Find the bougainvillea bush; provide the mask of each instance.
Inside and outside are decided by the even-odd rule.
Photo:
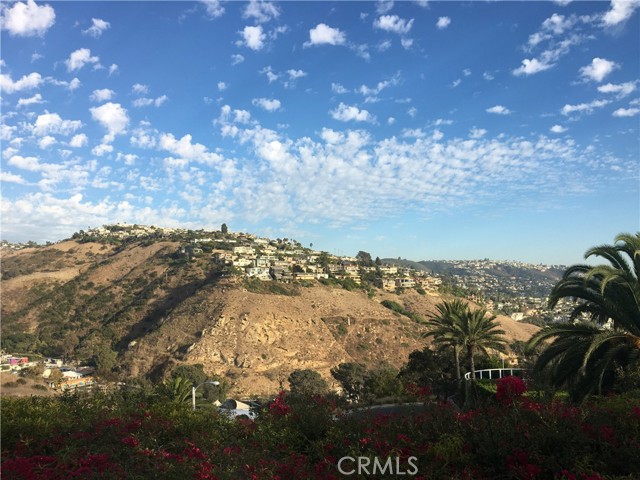
[[[2,479],[284,479],[399,478],[434,479],[544,479],[583,480],[640,478],[640,398],[638,392],[595,400],[579,406],[559,401],[537,403],[527,399],[518,380],[504,380],[497,399],[482,407],[462,412],[453,405],[427,400],[417,414],[341,413],[333,400],[322,397],[296,399],[283,392],[255,419],[230,419],[207,407],[192,413],[189,406],[171,403],[142,395],[102,394],[79,396],[16,398],[2,400]],[[404,475],[357,472],[354,463],[360,456],[383,462],[389,457],[406,471],[413,457],[417,470],[416,475]],[[342,475],[337,466],[343,457],[355,459],[348,464],[351,475]]]

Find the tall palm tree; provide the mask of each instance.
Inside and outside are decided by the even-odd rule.
[[[466,349],[470,364],[471,379],[475,379],[475,357],[478,352],[482,352],[488,355],[488,349],[504,352],[506,340],[503,336],[505,332],[500,329],[495,315],[488,314],[486,309],[482,308],[473,311],[469,310],[466,315],[462,317],[460,325],[461,335],[463,347]]]
[[[471,377],[475,379],[475,357],[478,352],[488,353],[488,349],[504,351],[505,338],[501,337],[505,332],[499,328],[495,315],[488,315],[485,309],[470,310],[467,304],[458,299],[451,302],[446,301],[436,306],[439,313],[431,318],[428,323],[432,328],[425,336],[434,336],[434,342],[442,348],[452,347],[456,363],[457,379],[460,380],[460,352],[464,350],[467,354],[470,363]]]
[[[466,315],[468,311],[468,305],[459,299],[455,299],[452,301],[444,301],[436,306],[438,313],[430,318],[427,323],[432,329],[423,335],[425,337],[434,336],[434,343],[441,349],[452,348],[453,352],[456,369],[456,380],[461,381],[460,352],[462,347],[462,343],[459,334],[459,330],[456,326],[460,318]]]
[[[620,234],[615,239],[616,245],[601,245],[586,251],[585,258],[596,256],[606,259],[610,264],[593,266],[581,264],[569,267],[561,279],[553,288],[549,298],[549,307],[554,308],[561,299],[570,298],[577,302],[570,316],[574,323],[546,327],[532,337],[528,347],[533,348],[545,341],[553,340],[536,361],[535,372],[548,372],[552,385],[557,388],[566,385],[573,399],[577,401],[582,400],[592,393],[602,393],[604,387],[610,386],[614,380],[616,368],[628,369],[640,366],[640,234]],[[612,323],[611,329],[604,326],[610,319]],[[585,316],[589,320],[577,321]]]

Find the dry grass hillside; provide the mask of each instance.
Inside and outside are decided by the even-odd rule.
[[[352,291],[316,283],[312,286],[284,285],[273,293],[267,288],[258,289],[240,279],[222,276],[208,256],[192,261],[183,261],[176,255],[180,242],[139,242],[121,246],[66,241],[52,246],[2,253],[2,336],[10,344],[52,355],[64,355],[108,364],[110,359],[120,377],[161,378],[176,365],[202,363],[207,374],[224,376],[238,394],[257,394],[273,392],[296,369],[312,368],[331,381],[329,370],[342,362],[361,361],[372,368],[385,363],[399,368],[407,359],[410,352],[425,347],[424,326],[381,305],[382,300],[391,300],[423,318],[427,318],[441,299],[438,295],[421,295],[414,291],[398,295],[377,290],[372,299],[362,290]],[[499,317],[509,341],[527,340],[537,327]]]

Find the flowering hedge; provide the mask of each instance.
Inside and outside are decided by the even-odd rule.
[[[385,415],[340,413],[333,401],[323,398],[293,399],[283,392],[256,420],[227,418],[208,408],[193,412],[187,407],[141,397],[125,398],[115,395],[16,398],[2,400],[2,479],[9,479],[253,479],[284,479],[398,478],[391,474],[341,474],[337,464],[342,457],[393,459],[406,467],[413,456],[417,467],[416,479],[561,479],[566,480],[633,479],[640,471],[640,397],[636,394],[606,398],[579,406],[560,402],[536,403],[522,396],[520,382],[506,379],[495,402],[474,410],[460,411],[448,404],[427,402],[418,413]]]

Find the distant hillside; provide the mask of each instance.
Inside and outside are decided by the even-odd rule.
[[[238,393],[273,392],[295,368],[313,368],[330,380],[329,370],[341,362],[356,361],[375,367],[385,362],[398,367],[406,361],[410,352],[425,345],[424,326],[381,305],[383,299],[393,300],[420,317],[427,318],[440,300],[437,294],[419,295],[413,288],[401,295],[380,290],[349,290],[312,281],[293,283],[247,281],[215,263],[213,253],[201,252],[191,258],[183,253],[191,244],[180,240],[135,238],[125,242],[98,242],[82,239],[65,241],[53,245],[16,251],[2,249],[2,345],[9,350],[32,351],[47,355],[72,357],[113,369],[121,378],[136,377],[160,378],[176,365],[202,363],[207,374],[225,376]],[[509,339],[527,340],[537,328],[500,317]]]

